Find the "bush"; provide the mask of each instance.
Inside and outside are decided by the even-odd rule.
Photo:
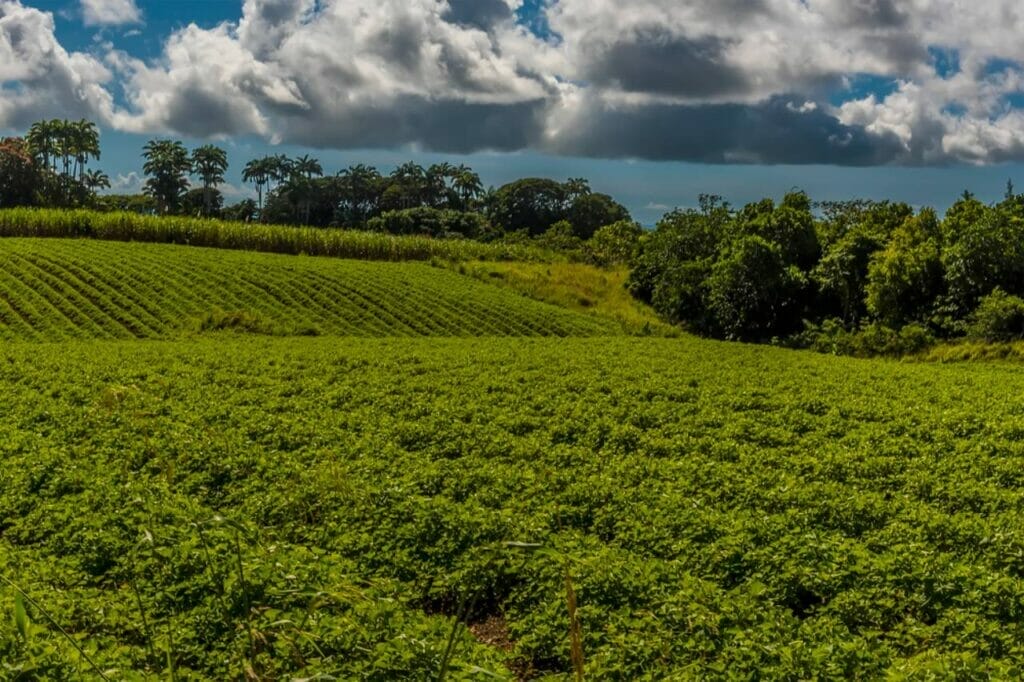
[[[971,316],[967,334],[972,338],[992,342],[1000,342],[1024,339],[1024,299],[1009,294],[998,288],[981,300],[977,308]]]
[[[925,326],[915,323],[896,329],[877,323],[867,324],[857,329],[848,329],[840,319],[827,319],[819,325],[807,324],[803,332],[791,338],[786,345],[813,350],[817,352],[865,358],[881,356],[894,357],[918,353],[935,344],[935,337]]]
[[[427,207],[418,207],[409,209],[387,212],[368,221],[367,228],[371,231],[399,235],[422,235],[440,238],[462,237],[467,238],[482,238],[493,232],[487,220],[481,214],[438,209]]]
[[[596,264],[605,266],[612,265],[624,265],[632,263],[639,253],[643,229],[638,223],[626,220],[601,227],[587,243],[587,247],[592,261]]]

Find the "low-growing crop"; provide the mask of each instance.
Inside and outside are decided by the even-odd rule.
[[[580,668],[587,679],[1019,679],[1024,659],[1024,537],[1018,515],[1024,500],[1024,412],[1011,397],[1024,390],[1024,375],[1015,365],[938,365],[856,360],[690,339],[306,339],[226,335],[183,341],[10,344],[0,349],[0,622],[0,678],[121,679],[439,679],[574,678]]]
[[[609,318],[577,313],[530,299],[426,263],[365,262],[343,259],[311,258],[217,250],[159,244],[130,244],[89,240],[0,238],[0,341],[57,341],[70,338],[171,338],[191,333],[224,330],[272,335],[423,336],[555,336],[619,333],[622,326]]]

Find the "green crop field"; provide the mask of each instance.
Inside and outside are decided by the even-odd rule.
[[[421,262],[389,263],[276,255],[156,244],[60,239],[0,239],[0,341],[84,338],[167,338],[191,330],[232,326],[270,334],[316,334],[356,336],[453,336],[592,335],[616,332],[621,326],[603,318],[571,312]]]
[[[856,360],[687,339],[276,339],[228,336],[177,342],[80,342],[8,345],[0,353],[0,571],[8,582],[0,591],[0,671],[14,678],[98,678],[93,665],[111,679],[310,679],[437,679],[444,664],[451,679],[523,678],[571,672],[565,575],[575,591],[586,672],[590,679],[1014,678],[1020,674],[1024,639],[1024,463],[1023,371],[1011,365],[918,365]]]
[[[1024,408],[1024,366],[1006,363],[923,364],[858,360],[687,338],[626,337],[647,312],[623,306],[604,274],[538,266],[489,269],[292,256],[98,240],[0,238],[0,679],[214,680],[755,679],[1015,679],[1024,673]],[[598,312],[576,312],[519,295],[528,288],[538,296]],[[570,290],[588,282],[586,306]]]

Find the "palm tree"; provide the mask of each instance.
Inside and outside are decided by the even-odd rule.
[[[145,185],[145,192],[155,198],[162,213],[166,213],[176,208],[182,196],[188,188],[187,174],[192,170],[192,163],[188,151],[181,142],[168,140],[152,140],[145,145],[143,156],[146,160],[143,170],[146,175],[150,176]]]
[[[223,183],[228,165],[227,153],[222,149],[216,146],[208,144],[193,150],[191,159],[192,167],[192,173],[199,176],[203,183],[203,205],[204,215],[211,215],[212,190],[218,185]]]
[[[340,182],[340,200],[337,208],[344,224],[352,226],[362,226],[371,215],[377,211],[382,187],[384,180],[377,169],[363,164],[358,164],[342,171],[338,175]]]
[[[263,196],[264,190],[268,187],[270,179],[270,165],[268,161],[270,157],[259,158],[248,162],[243,170],[242,177],[243,181],[253,183],[258,194],[258,209],[262,214],[263,204]]]
[[[109,189],[111,186],[111,180],[107,174],[100,170],[85,171],[82,180],[83,184],[93,193],[100,189]]]
[[[275,188],[291,178],[293,171],[293,162],[286,156],[282,154],[269,157],[267,157],[269,176],[270,180],[275,183]]]
[[[480,196],[484,189],[479,175],[466,165],[460,165],[456,170],[453,180],[453,187],[459,195],[462,206],[462,210],[468,210],[471,206],[471,202],[476,198]]]
[[[74,159],[75,168],[72,176],[82,182],[90,159],[100,159],[99,135],[95,124],[87,120],[83,119],[76,122],[67,122],[71,144],[70,151]]]
[[[313,178],[323,176],[322,166],[319,161],[307,155],[303,155],[291,162],[290,170],[292,177],[289,182],[292,187],[291,191],[293,196],[298,198],[297,206],[302,210],[304,223],[309,223],[314,191]]]
[[[423,167],[413,162],[407,162],[395,170],[391,175],[392,187],[388,189],[388,193],[397,195],[399,208],[406,209],[416,206],[422,205],[427,186],[427,174]]]
[[[307,155],[303,155],[292,162],[292,169],[293,173],[301,174],[310,180],[314,177],[319,177],[323,175],[323,168],[318,160]]]
[[[26,138],[32,153],[45,169],[53,170],[56,159],[57,152],[55,135],[55,131],[51,121],[38,121],[31,126]]]

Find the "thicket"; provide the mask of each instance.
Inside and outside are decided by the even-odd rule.
[[[768,199],[734,210],[717,197],[703,196],[698,210],[678,210],[665,216],[654,231],[643,238],[628,285],[633,295],[653,305],[664,318],[702,335],[725,339],[767,341],[854,354],[897,354],[918,350],[936,340],[969,336],[1003,341],[1024,338],[1019,295],[1024,294],[1024,197],[1009,191],[1004,201],[988,206],[966,192],[941,219],[931,208],[916,210],[902,203],[858,201],[814,204],[804,192],[789,193],[778,206]]]

